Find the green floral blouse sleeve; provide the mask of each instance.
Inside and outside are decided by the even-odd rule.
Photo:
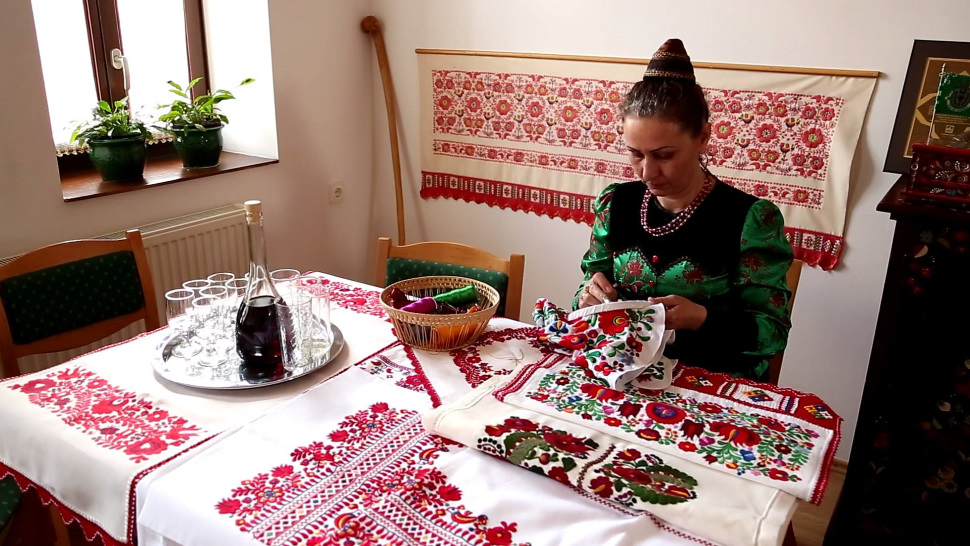
[[[767,359],[785,349],[790,325],[788,303],[790,292],[787,286],[786,275],[793,259],[792,249],[784,234],[784,219],[777,207],[768,201],[760,200],[751,206],[743,226],[740,244],[740,258],[732,283],[733,301],[736,306],[708,308],[708,318],[698,332],[703,337],[718,337],[716,341],[726,348],[751,357],[763,357],[753,371],[759,376],[767,370]]]
[[[607,239],[610,222],[610,207],[614,192],[618,184],[612,184],[604,189],[599,195],[594,206],[594,219],[589,248],[582,259],[581,267],[585,277],[574,295],[573,304],[573,309],[577,309],[580,291],[593,274],[597,272],[602,272],[612,279],[613,275],[613,261],[612,250],[609,246]]]

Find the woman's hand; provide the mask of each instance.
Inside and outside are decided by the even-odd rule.
[[[577,307],[581,308],[599,304],[607,300],[614,301],[618,301],[618,294],[610,282],[604,274],[600,272],[596,272],[586,284],[580,294]]]
[[[652,304],[663,304],[665,308],[665,327],[674,330],[696,330],[700,328],[706,320],[707,316],[707,309],[702,305],[695,303],[684,297],[675,295],[656,298],[649,298],[648,302]]]

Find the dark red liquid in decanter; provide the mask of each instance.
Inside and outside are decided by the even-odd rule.
[[[281,334],[279,308],[276,304],[276,298],[272,296],[258,296],[240,305],[236,321],[236,345],[237,353],[243,361],[243,366],[256,370],[272,370],[283,365],[283,348]]]

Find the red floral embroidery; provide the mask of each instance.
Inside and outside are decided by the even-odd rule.
[[[232,518],[239,529],[266,544],[309,545],[366,545],[408,543],[425,543],[424,536],[444,537],[447,544],[482,544],[483,535],[492,544],[511,544],[517,525],[512,521],[490,526],[487,515],[474,513],[459,503],[464,495],[434,464],[440,453],[448,451],[448,441],[425,433],[418,412],[390,407],[385,403],[377,403],[344,419],[328,437],[334,444],[318,442],[294,449],[288,463],[244,481],[214,507],[217,511]]]
[[[630,324],[630,318],[627,310],[613,311],[603,312],[599,314],[599,326],[606,335],[615,335],[624,331]]]
[[[483,348],[496,343],[504,343],[510,340],[527,340],[532,347],[540,350],[544,355],[550,351],[545,345],[539,343],[538,335],[539,330],[532,327],[490,331],[486,331],[475,344],[464,348],[452,350],[449,354],[469,385],[475,387],[492,377],[498,375],[508,375],[512,369],[493,369],[491,365],[482,359],[481,352]]]
[[[328,288],[330,292],[330,300],[331,304],[359,313],[384,318],[388,318],[380,301],[380,292],[374,290],[353,286],[337,281],[321,278],[309,278],[298,281],[302,287],[312,290],[317,288],[324,289]]]
[[[591,448],[584,443],[585,439],[575,437],[568,433],[550,432],[546,432],[541,436],[549,445],[561,451],[576,454],[586,454]]]
[[[436,134],[449,134],[515,142],[525,142],[625,155],[620,124],[614,114],[616,100],[628,91],[632,83],[530,74],[512,74],[435,70],[433,74],[433,129]],[[845,99],[837,97],[707,88],[705,92],[710,104],[713,130],[711,164],[736,170],[765,172],[778,175],[825,180],[830,143]],[[818,160],[809,167],[796,165],[790,160],[793,150]],[[539,88],[557,97],[555,101],[543,100]],[[734,152],[749,149],[746,155]]]
[[[388,357],[382,352],[360,362],[357,366],[371,374],[392,382],[400,387],[417,392],[427,393],[428,391],[422,377],[416,369],[412,366],[405,365]]]
[[[30,380],[23,384],[15,383],[8,385],[11,390],[18,390],[27,395],[30,402],[60,417],[68,425],[85,433],[98,445],[107,449],[123,451],[134,463],[146,462],[148,458],[184,444],[194,437],[198,437],[203,431],[182,418],[156,408],[152,402],[133,393],[114,386],[94,373],[79,367],[49,372],[45,377]]]
[[[757,433],[747,428],[723,422],[715,422],[710,425],[710,431],[718,434],[723,439],[737,445],[754,446],[761,442],[761,438]]]

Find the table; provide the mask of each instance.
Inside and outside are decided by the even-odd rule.
[[[428,433],[421,417],[474,396],[473,387],[496,385],[561,360],[536,340],[536,328],[497,317],[476,345],[448,353],[417,352],[397,342],[379,302],[379,289],[326,275],[332,290],[332,319],[344,332],[348,348],[326,369],[289,383],[242,392],[218,393],[188,389],[162,382],[150,372],[150,354],[164,332],[152,332],[49,370],[0,382],[0,437],[16,440],[0,444],[0,474],[13,473],[21,484],[43,490],[67,518],[78,516],[86,532],[117,544],[411,544],[700,544],[710,543],[649,513],[617,505],[581,489],[571,491],[555,480],[526,471],[472,448]],[[718,399],[727,411],[754,419],[771,411],[804,421],[804,401],[828,411],[811,395],[695,374],[677,379],[693,401]],[[792,494],[772,491],[753,509],[763,511],[751,529],[738,527],[731,539],[731,514],[714,515],[688,508],[702,534],[720,525],[733,543],[778,544],[795,506]],[[761,498],[745,491],[764,491],[764,484],[732,478],[721,469],[697,471],[727,483],[740,500]],[[725,437],[724,445],[744,448],[752,439],[725,419],[707,426]],[[811,485],[824,490],[825,469]],[[701,432],[679,423],[686,433],[699,440]],[[714,488],[698,489],[702,495],[717,499]],[[705,514],[728,523],[704,524]],[[764,426],[777,428],[782,423],[770,418]],[[837,435],[826,453],[834,453]],[[630,442],[619,453],[631,453]]]

